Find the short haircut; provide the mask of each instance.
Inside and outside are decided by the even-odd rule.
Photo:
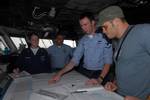
[[[91,21],[95,20],[94,14],[91,12],[84,12],[80,15],[79,20],[80,20],[86,17]]]
[[[57,33],[55,37],[55,40],[58,36],[62,36],[64,39],[65,36],[63,34],[59,33]]]
[[[32,39],[30,38],[34,35],[38,37],[39,39],[39,35],[35,33],[31,33],[29,37],[30,41]]]

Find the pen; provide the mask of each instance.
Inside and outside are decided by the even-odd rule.
[[[72,92],[70,93],[80,93],[89,92],[87,91],[74,91]]]

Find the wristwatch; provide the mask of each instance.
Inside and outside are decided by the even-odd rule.
[[[104,78],[101,76],[99,76],[97,80],[100,85],[102,83]]]

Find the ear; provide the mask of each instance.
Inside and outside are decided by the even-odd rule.
[[[96,23],[93,19],[92,21],[92,25],[96,25]]]
[[[114,27],[118,27],[120,20],[119,18],[116,18],[112,20],[112,23]]]

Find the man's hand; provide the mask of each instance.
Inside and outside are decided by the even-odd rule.
[[[19,68],[15,68],[14,70],[13,68],[13,73],[17,75],[18,75],[20,71]]]
[[[11,73],[11,77],[15,79],[15,78],[19,77],[20,72],[19,68],[17,68],[13,69],[13,72]]]
[[[104,87],[105,89],[109,91],[113,91],[117,90],[117,86],[113,83],[111,82],[107,82],[105,86]]]
[[[100,84],[98,80],[96,79],[91,79],[87,80],[85,84],[88,85],[96,85]]]
[[[53,76],[52,77],[48,82],[48,84],[53,84],[60,80],[61,76],[58,74],[56,74]]]

